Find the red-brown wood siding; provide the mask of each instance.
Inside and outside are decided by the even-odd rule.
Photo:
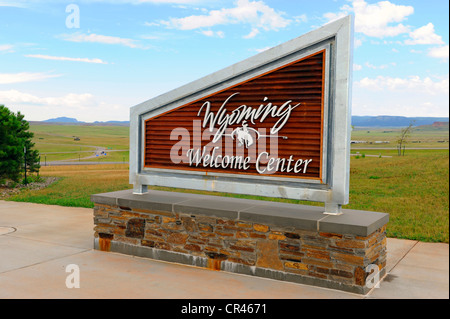
[[[305,174],[290,172],[279,172],[269,175],[273,176],[296,177],[318,179],[322,178],[323,109],[325,50],[317,53],[222,91],[149,119],[145,123],[145,167],[158,168],[191,170],[211,172],[246,174],[258,174],[253,162],[248,170],[215,168],[199,166],[190,166],[188,162],[173,163],[171,159],[171,152],[175,154],[176,150],[172,150],[174,145],[183,146],[185,150],[199,145],[193,143],[193,138],[199,138],[194,133],[193,120],[203,121],[205,109],[198,115],[200,109],[206,101],[212,102],[210,111],[216,114],[226,99],[233,94],[239,92],[226,105],[227,113],[231,113],[236,108],[244,104],[256,108],[261,104],[271,103],[280,106],[292,99],[291,105],[302,103],[293,110],[287,124],[278,132],[278,136],[286,136],[287,139],[278,138],[278,158],[288,158],[293,155],[294,162],[299,159],[307,160],[312,159]],[[170,139],[171,133],[175,128],[184,128],[188,130],[190,135],[190,142],[186,143]],[[249,127],[256,129],[266,128],[266,134],[270,134],[270,129],[279,119],[268,116],[264,122],[256,121],[254,125],[248,121]],[[254,154],[254,147],[258,150],[259,144],[263,139],[257,141],[248,150],[243,147],[239,147],[235,138],[233,154],[222,153],[221,155],[243,155]],[[221,146],[224,151],[226,143],[230,143],[231,138],[225,136],[214,145]],[[242,126],[242,122],[228,127],[233,130]],[[212,140],[202,140],[201,149],[208,144]],[[269,137],[265,141],[267,145],[267,152],[270,152]],[[266,102],[262,101],[265,97],[269,98]],[[207,128],[201,128],[202,133]]]

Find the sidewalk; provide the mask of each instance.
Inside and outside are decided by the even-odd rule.
[[[42,205],[38,204],[0,201],[0,298],[52,299],[71,298],[95,299],[118,298],[191,299],[274,299],[353,299],[374,298],[378,299],[415,298],[449,298],[449,244],[424,243],[408,240],[388,239],[387,245],[388,249],[387,275],[380,285],[365,296],[311,286],[198,268],[129,256],[93,250],[93,213],[92,209]],[[80,268],[80,288],[67,289],[65,280],[69,274],[65,268],[72,263]]]

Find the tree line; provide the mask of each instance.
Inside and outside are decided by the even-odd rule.
[[[11,180],[19,183],[22,177],[25,184],[27,183],[27,173],[34,173],[39,172],[40,166],[40,159],[39,152],[33,149],[35,144],[32,141],[34,134],[29,131],[29,123],[24,119],[24,115],[19,112],[15,113],[10,111],[6,106],[0,104],[0,185],[5,183],[6,180]]]

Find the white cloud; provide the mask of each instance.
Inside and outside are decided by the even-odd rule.
[[[0,84],[6,84],[21,83],[26,82],[39,81],[44,80],[50,78],[59,77],[60,75],[45,73],[20,72],[22,73],[0,73]]]
[[[380,115],[409,116],[437,116],[446,117],[449,113],[449,79],[448,74],[444,77],[435,78],[414,76],[403,78],[398,78],[380,76],[375,78],[365,78],[360,81],[354,83],[353,97],[352,102],[352,115],[371,115],[375,116]]]
[[[271,46],[267,46],[267,47],[253,49],[249,49],[249,51],[254,52],[260,53],[268,50],[272,48]]]
[[[0,91],[0,102],[5,105],[14,112],[18,111],[26,115],[27,119],[39,121],[54,117],[64,116],[76,118],[81,121],[92,122],[96,120],[104,121],[111,120],[129,120],[129,107],[114,103],[108,103],[89,93],[75,94],[77,93],[70,93],[59,96],[44,97],[16,90]]]
[[[294,19],[296,23],[306,23],[308,20],[308,18],[306,14],[301,14],[303,15],[295,16],[292,18]]]
[[[223,31],[219,31],[215,32],[211,30],[206,30],[199,32],[203,34],[206,36],[211,37],[215,37],[215,36],[220,38],[224,38],[225,35]]]
[[[428,56],[436,58],[447,59],[449,58],[449,45],[444,45],[446,46],[437,47],[429,49],[428,54]]]
[[[169,28],[173,28],[181,30],[190,30],[213,27],[218,25],[239,24],[249,24],[252,28],[252,33],[256,33],[256,30],[277,30],[285,27],[292,21],[283,17],[284,13],[276,11],[261,1],[237,0],[236,2],[236,6],[232,8],[225,8],[218,10],[211,10],[205,15],[193,15],[181,18],[171,18],[165,21],[159,21],[159,23]]]
[[[429,77],[422,78],[419,76],[413,76],[406,78],[398,78],[380,76],[371,79],[367,77],[354,84],[358,87],[376,91],[381,91],[385,90],[399,92],[412,92],[416,93],[420,92],[432,95],[441,94],[448,94],[449,90],[449,81],[448,76],[444,79],[434,81]]]
[[[448,117],[448,98],[435,98],[431,100],[419,95],[400,95],[390,92],[389,92],[378,98],[379,93],[373,94],[375,93],[369,94],[360,92],[356,92],[353,97],[352,110],[352,115],[362,115],[377,116],[381,115],[402,116],[413,117],[417,116],[428,117]]]
[[[414,13],[414,8],[411,6],[396,5],[388,1],[383,1],[373,4],[369,4],[363,0],[353,0],[350,5],[344,5],[339,13],[327,13],[323,15],[329,22],[333,21],[352,13],[355,15],[355,32],[359,32],[371,37],[375,37],[379,38],[396,36],[410,31],[409,27],[399,23],[403,21],[410,15]]]
[[[64,61],[68,61],[81,62],[99,64],[108,64],[108,63],[103,61],[100,59],[96,58],[92,59],[86,58],[81,58],[61,57],[57,56],[39,55],[34,55],[30,54],[32,55],[25,55],[25,57],[28,57],[42,59],[51,60]]]
[[[261,32],[256,28],[253,28],[250,33],[244,36],[243,37],[243,38],[248,39],[253,38]]]
[[[186,7],[182,5],[197,5],[203,2],[206,2],[203,0],[84,0],[84,2],[97,3],[120,4],[130,4],[134,5],[149,4],[160,4],[177,5],[176,7],[182,9]],[[20,0],[20,2],[25,2],[30,0]],[[1,5],[1,0],[0,2],[0,7]],[[17,2],[18,0],[14,1]]]
[[[151,27],[152,26],[160,26],[160,24],[156,22],[145,22],[144,25],[147,26]]]
[[[365,66],[371,69],[381,69],[386,68],[382,66],[378,67],[375,66],[368,62],[367,63],[366,61]]]
[[[206,31],[202,31],[200,32],[206,36],[209,36],[210,37],[214,36],[214,31],[210,30],[204,30]]]
[[[396,63],[394,62],[390,63],[390,65],[389,64],[385,64],[377,66],[372,64],[368,62],[366,62],[365,65],[367,67],[374,70],[381,69],[385,69],[389,67],[391,65],[392,66],[396,66]]]
[[[5,104],[12,103],[21,103],[38,105],[55,106],[67,107],[80,106],[92,106],[95,104],[93,100],[93,95],[87,93],[85,94],[77,94],[71,93],[61,97],[39,97],[28,93],[24,93],[16,90],[8,90],[6,91],[0,91],[0,98]]]
[[[125,38],[95,34],[93,33],[89,34],[77,33],[72,34],[66,34],[59,36],[64,40],[74,42],[85,42],[98,43],[116,45],[120,45],[132,48],[144,48],[136,40]]]
[[[4,52],[9,53],[14,52],[13,45],[7,44],[4,44],[0,45],[0,52]]]
[[[129,4],[127,3],[134,4],[142,4],[146,3],[155,4],[181,4],[179,5],[188,4],[197,4],[202,1],[200,0],[93,0],[96,2],[102,2],[118,4],[116,3],[122,3]],[[178,7],[183,8],[183,5]]]
[[[25,7],[25,3],[22,1],[0,1],[0,7],[14,7],[23,8]]]
[[[424,44],[444,44],[442,37],[436,34],[435,33],[434,26],[432,23],[428,23],[428,24],[409,33],[411,39],[405,40],[405,44],[411,45]]]
[[[358,71],[362,70],[362,65],[357,64],[353,64],[353,69],[354,71]]]
[[[424,53],[420,50],[411,49],[410,52],[415,54],[419,54]]]

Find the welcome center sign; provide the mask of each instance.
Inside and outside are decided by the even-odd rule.
[[[153,185],[316,201],[325,202],[325,213],[339,214],[341,205],[348,204],[351,118],[351,87],[353,24],[353,16],[348,16],[339,20],[217,72],[131,108],[130,123],[130,181],[134,186],[134,194],[146,193],[148,185]]]

